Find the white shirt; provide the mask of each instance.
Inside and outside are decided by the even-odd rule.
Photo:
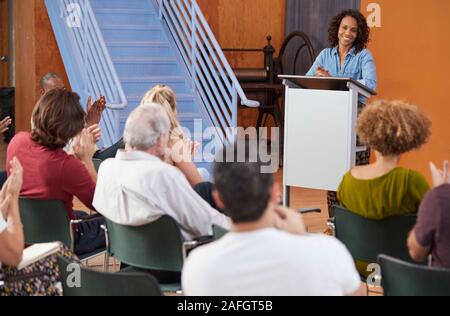
[[[6,229],[7,225],[3,217],[3,215],[0,209],[0,234]]]
[[[7,228],[7,224],[4,219],[3,216],[1,209],[0,212],[0,234],[4,232],[3,231]],[[2,263],[0,260],[0,268],[2,267]]]
[[[251,232],[241,233],[229,233],[216,242],[195,249],[187,259],[182,272],[182,283],[185,294],[189,296],[339,296],[353,293],[359,289],[361,283],[353,259],[343,244],[331,237],[322,235],[297,236],[271,228]]]
[[[212,235],[212,225],[215,224],[225,228],[231,227],[229,218],[215,210],[194,191],[182,173],[176,168],[147,153],[140,151],[127,152],[119,149],[115,159],[108,159],[102,163],[99,170],[93,204],[96,210],[110,220],[121,225],[140,226],[153,222],[163,215],[167,214],[174,218],[180,225],[183,235],[187,240],[206,235]]]

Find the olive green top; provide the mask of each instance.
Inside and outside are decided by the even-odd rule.
[[[392,216],[413,213],[417,212],[421,201],[426,193],[430,188],[426,180],[421,174],[416,171],[402,168],[396,168],[388,173],[380,177],[368,180],[362,180],[354,178],[350,171],[345,175],[339,187],[337,195],[340,204],[346,208],[360,215],[370,219],[381,219]]]

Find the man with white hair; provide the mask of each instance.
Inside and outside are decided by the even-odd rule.
[[[125,150],[119,150],[115,158],[104,161],[100,167],[93,204],[97,211],[113,222],[123,225],[134,226],[139,226],[147,224],[156,220],[163,215],[169,215],[177,221],[181,228],[184,237],[188,240],[212,234],[212,225],[216,224],[227,229],[231,226],[229,218],[214,209],[194,191],[182,173],[176,168],[164,162],[170,125],[169,119],[161,106],[152,103],[142,105],[133,111],[127,120],[124,134]]]

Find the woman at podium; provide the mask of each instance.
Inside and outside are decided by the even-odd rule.
[[[351,10],[347,10],[340,13],[331,20],[328,32],[328,38],[330,47],[323,50],[316,59],[310,70],[308,71],[307,76],[331,77],[348,77],[360,82],[372,90],[376,90],[377,83],[376,68],[373,56],[367,48],[366,50],[370,35],[370,29],[365,18],[359,11]]]
[[[354,79],[369,88],[375,91],[377,86],[377,81],[376,68],[373,56],[368,49],[366,49],[370,36],[370,29],[365,18],[359,11],[351,10],[345,10],[332,18],[328,31],[328,38],[330,47],[323,50],[316,59],[310,70],[308,71],[307,76],[330,77],[346,77]],[[356,165],[368,165],[370,161],[370,148],[366,151],[358,152],[356,159]],[[330,216],[332,218],[332,205],[337,204],[336,192],[329,191],[328,194],[328,204]],[[364,106],[365,98],[361,96],[359,107],[360,109]]]

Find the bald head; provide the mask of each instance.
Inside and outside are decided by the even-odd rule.
[[[46,74],[40,81],[41,93],[43,95],[49,91],[55,89],[65,89],[65,86],[63,80],[55,73],[49,72],[51,73]]]

